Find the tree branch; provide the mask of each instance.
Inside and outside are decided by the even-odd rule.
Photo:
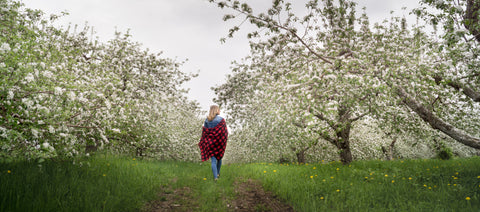
[[[364,113],[359,115],[360,116],[354,117],[356,118],[352,118],[351,117],[350,122],[354,122],[364,117],[369,114],[370,114],[370,111],[368,111]]]
[[[451,80],[446,83],[446,84],[460,92],[460,88],[463,93],[474,101],[476,102],[480,102],[480,92],[475,91],[475,90],[468,86],[460,82],[456,81],[451,81]],[[438,84],[444,79],[440,76],[436,76],[434,77],[437,84]]]
[[[310,113],[311,113],[316,117],[321,120],[327,122],[328,125],[334,130],[336,130],[337,126],[333,123],[335,122],[329,119],[321,113],[317,111],[314,111],[314,109],[310,109]]]
[[[226,6],[247,16],[247,18],[256,20],[267,24],[267,28],[269,24],[270,25],[276,27],[277,27],[286,31],[292,35],[300,41],[305,48],[314,55],[321,60],[329,64],[333,64],[330,60],[314,51],[304,40],[304,39],[295,32],[295,30],[287,28],[287,27],[277,24],[278,23],[274,21],[270,21],[267,19],[263,19],[257,16],[251,14],[251,12],[246,12],[237,7],[235,7],[232,5],[227,5],[223,5]]]
[[[408,94],[401,86],[397,86],[397,92],[399,96],[403,99],[403,103],[407,105],[410,109],[417,113],[421,118],[435,129],[439,130],[457,141],[473,148],[480,149],[480,138],[476,138],[449,124],[439,118],[425,107]]]

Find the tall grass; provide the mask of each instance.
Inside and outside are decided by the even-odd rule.
[[[293,206],[297,211],[480,211],[480,157],[452,160],[448,161],[434,160],[374,161],[359,161],[347,166],[338,163],[300,164],[275,164],[262,163],[236,167],[238,171],[244,173],[248,176],[262,181],[266,189],[271,190]]]
[[[234,185],[235,181],[250,178],[259,179],[266,189],[271,191],[299,211],[480,211],[480,157],[445,161],[437,160],[369,161],[359,161],[347,166],[338,163],[294,164],[257,163],[253,164],[232,164],[223,166],[221,179],[215,183],[208,163],[167,162],[147,161],[129,157],[107,156],[97,156],[87,159],[74,161],[48,161],[40,164],[32,162],[0,163],[0,211],[137,211],[142,209],[148,201],[156,199],[162,201],[164,197],[175,193],[175,191],[184,190],[183,198],[178,198],[173,203],[194,211],[229,211],[228,205],[236,198]]]
[[[177,199],[171,204],[180,205],[184,208],[191,208],[197,211],[225,211],[227,207],[225,202],[234,195],[232,186],[233,178],[228,174],[217,183],[213,182],[209,163],[165,162],[141,160],[137,158],[113,156],[99,156],[73,161],[47,161],[42,163],[32,162],[0,163],[0,211],[137,211],[142,210],[147,202],[156,199],[161,199],[165,196],[188,186],[189,191],[184,194],[187,200]]]
[[[0,211],[131,211],[139,209],[146,199],[153,199],[161,184],[166,183],[166,179],[173,177],[171,172],[153,162],[140,162],[134,158],[115,158],[97,157],[80,162],[66,161],[56,162],[50,161],[39,164],[34,162],[23,162],[0,164]]]

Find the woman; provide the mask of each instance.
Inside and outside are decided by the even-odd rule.
[[[210,108],[209,114],[204,123],[201,140],[198,145],[201,151],[202,162],[210,159],[214,179],[216,182],[220,174],[220,170],[224,153],[226,147],[228,135],[228,131],[226,127],[225,119],[219,116],[220,110],[218,106],[212,105]]]

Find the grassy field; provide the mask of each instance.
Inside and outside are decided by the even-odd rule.
[[[175,200],[175,204],[186,206],[195,211],[228,211],[230,203],[237,198],[234,184],[239,181],[250,179],[258,179],[265,189],[271,191],[298,211],[480,211],[480,157],[450,160],[358,161],[346,166],[336,162],[309,164],[281,164],[273,163],[237,164],[223,165],[222,176],[217,183],[213,182],[209,163],[163,162],[142,160],[135,158],[112,156],[97,156],[79,161],[48,161],[40,164],[30,162],[0,163],[0,211],[133,211],[146,210],[145,204],[154,200],[158,202],[166,201],[166,196],[183,195]]]

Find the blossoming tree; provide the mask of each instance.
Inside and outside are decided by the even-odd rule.
[[[423,26],[408,27],[405,19],[394,17],[381,24],[370,26],[366,13],[358,17],[356,13],[356,5],[353,1],[339,0],[307,1],[306,6],[306,15],[300,18],[292,11],[292,4],[277,0],[266,13],[254,14],[249,4],[236,1],[212,1],[222,8],[231,8],[237,15],[227,14],[224,19],[243,18],[261,29],[248,34],[251,39],[251,55],[242,67],[251,70],[261,86],[262,93],[267,93],[268,102],[275,102],[282,105],[274,109],[294,118],[287,120],[290,124],[315,132],[322,138],[337,147],[343,164],[352,161],[350,146],[350,132],[354,123],[367,116],[384,120],[397,120],[386,124],[395,123],[395,128],[406,129],[413,124],[425,127],[419,120],[402,114],[409,114],[411,109],[437,130],[441,119],[428,119],[432,117],[450,116],[463,117],[456,112],[455,106],[462,105],[461,96],[436,83],[437,76],[448,68],[441,59],[450,56],[439,48],[440,42],[429,34]],[[477,125],[478,116],[473,113],[478,110],[478,104],[463,110],[473,115],[470,120],[462,125]],[[440,129],[444,133],[469,146],[476,147],[475,137],[469,137],[470,141],[465,142],[444,130]],[[225,103],[239,101],[219,91],[220,99]],[[244,104],[259,104],[255,98],[243,99]],[[436,111],[425,116],[423,109],[431,108]],[[230,30],[229,37],[239,30],[239,25]],[[241,88],[227,82],[223,87]],[[233,113],[246,107],[232,107]],[[391,116],[410,118],[391,119]],[[420,135],[423,130],[416,130]],[[392,114],[387,111],[397,111]]]
[[[54,27],[52,21],[60,17],[53,15],[46,17],[41,11],[23,8],[23,4],[9,0],[0,0],[1,16],[0,35],[0,106],[0,158],[24,158],[31,159],[60,156],[65,157],[91,152],[106,147],[113,151],[127,152],[141,156],[147,155],[170,158],[187,159],[197,153],[192,147],[197,135],[178,133],[173,130],[181,125],[183,129],[191,131],[200,130],[201,120],[197,118],[199,111],[197,104],[186,99],[184,90],[180,85],[196,75],[183,73],[179,69],[182,63],[142,49],[140,44],[131,41],[129,33],[116,33],[115,37],[107,43],[102,43],[90,36],[90,28],[69,27],[65,28]]]

